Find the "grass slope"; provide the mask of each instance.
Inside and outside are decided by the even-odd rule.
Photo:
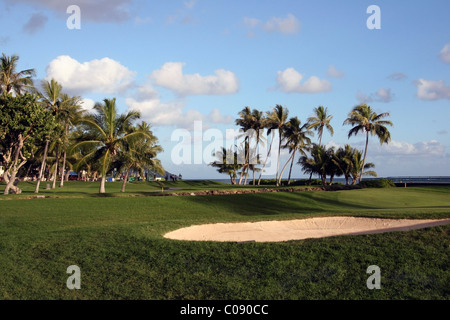
[[[74,183],[65,188],[69,195],[73,188],[78,189],[76,197],[56,199],[22,199],[0,196],[0,299],[284,299],[449,299],[450,277],[450,262],[448,256],[450,245],[450,225],[414,231],[360,236],[348,236],[277,243],[246,243],[182,242],[163,238],[164,233],[184,226],[203,223],[301,218],[313,216],[344,215],[402,218],[450,218],[450,190],[446,187],[374,189],[328,192],[267,193],[217,196],[149,197],[94,197],[95,190],[81,190],[86,184]],[[370,290],[366,288],[367,268],[370,264],[381,267],[381,290]],[[78,265],[81,269],[81,290],[68,291],[66,268],[71,265]],[[193,183],[182,188],[211,188],[215,185]],[[142,187],[129,192],[142,192]]]

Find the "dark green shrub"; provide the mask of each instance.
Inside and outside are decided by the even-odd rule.
[[[364,180],[358,184],[361,185],[359,186],[366,188],[386,188],[395,187],[395,184],[392,180],[383,178],[381,179]]]

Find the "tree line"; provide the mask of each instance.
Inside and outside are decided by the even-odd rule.
[[[284,172],[289,165],[287,184],[291,183],[292,169],[298,153],[299,157],[296,163],[301,166],[302,172],[310,175],[309,180],[314,175],[318,176],[324,186],[328,183],[332,184],[334,177],[344,176],[347,185],[362,181],[363,175],[378,176],[372,169],[376,166],[372,163],[367,163],[366,159],[368,148],[369,136],[375,136],[381,144],[390,142],[391,136],[387,126],[393,126],[392,122],[384,119],[390,116],[388,112],[378,114],[369,106],[364,103],[353,108],[349,113],[343,124],[352,126],[348,133],[348,138],[363,132],[365,136],[365,146],[364,151],[352,147],[348,144],[337,149],[322,144],[322,137],[325,129],[333,136],[334,131],[331,121],[333,117],[325,106],[314,107],[313,114],[303,123],[297,116],[289,117],[289,109],[278,104],[270,110],[265,112],[245,106],[238,114],[238,118],[234,122],[245,132],[252,132],[252,134],[244,135],[244,140],[239,150],[221,148],[223,149],[215,153],[216,160],[209,165],[216,167],[218,172],[229,175],[232,184],[246,184],[249,172],[253,172],[253,184],[260,185],[262,175],[272,152],[277,152],[276,174],[275,181],[277,186],[281,185]],[[269,143],[267,154],[261,155],[256,151],[260,143]],[[288,149],[289,157],[285,163],[281,164],[281,149]],[[278,150],[272,150],[272,145],[276,136],[274,132],[278,132]],[[271,136],[270,141],[263,141],[261,130],[267,130],[267,137]],[[312,142],[312,138],[316,132],[318,136],[318,143]],[[238,156],[244,153],[244,162],[237,161]],[[255,175],[259,171],[259,177],[257,181]]]
[[[124,193],[131,169],[144,175],[144,169],[163,174],[165,172],[157,155],[163,151],[149,124],[144,121],[136,122],[140,117],[140,112],[132,111],[120,114],[117,108],[116,99],[104,99],[102,103],[96,103],[92,112],[85,111],[82,107],[82,99],[78,96],[71,96],[63,92],[62,86],[54,79],[42,81],[39,87],[35,86],[33,79],[36,73],[34,69],[18,71],[17,66],[19,59],[18,55],[8,56],[3,53],[0,62],[0,164],[4,167],[2,177],[6,184],[4,194],[22,193],[17,184],[19,175],[27,177],[34,176],[37,181],[34,193],[39,193],[40,183],[45,180],[52,183],[52,188],[56,188],[57,180],[60,187],[64,187],[64,182],[68,180],[70,171],[85,171],[89,177],[100,178],[99,193],[105,193],[106,175],[112,172],[125,173],[122,189]]]

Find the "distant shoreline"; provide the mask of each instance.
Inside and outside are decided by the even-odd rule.
[[[420,184],[434,184],[438,185],[445,184],[450,184],[450,176],[399,176],[395,177],[390,177],[368,178],[363,179],[366,180],[373,180],[382,179],[382,178],[391,180],[395,183],[414,183],[415,185]],[[212,178],[204,178],[202,179],[183,179],[185,180],[198,181],[207,180],[228,183],[230,183],[230,179],[222,178],[218,179]],[[340,177],[333,179],[334,183],[335,182],[345,183],[345,179]],[[291,181],[307,179],[310,177],[302,177],[300,178],[292,178]],[[248,179],[248,181],[252,181],[252,179]]]

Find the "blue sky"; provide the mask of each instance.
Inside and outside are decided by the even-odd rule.
[[[225,178],[206,165],[173,164],[170,153],[178,142],[171,141],[171,135],[177,127],[192,130],[194,121],[203,121],[203,129],[217,128],[222,131],[233,127],[238,112],[246,106],[266,111],[278,104],[288,107],[291,115],[306,121],[314,107],[325,105],[333,116],[334,135],[324,134],[323,142],[339,147],[347,143],[363,149],[363,136],[347,138],[349,126],[341,126],[348,113],[356,104],[366,102],[378,112],[390,112],[393,123],[391,144],[380,146],[374,138],[370,141],[368,159],[375,163],[379,176],[450,175],[450,24],[450,3],[445,0],[419,1],[324,1],[278,1],[248,0],[244,1],[198,0],[183,1],[105,0],[94,1],[82,0],[0,0],[0,50],[8,55],[20,55],[19,69],[36,68],[38,80],[56,78],[68,93],[84,97],[87,109],[95,101],[116,97],[121,110],[140,109],[143,119],[151,123],[165,151],[160,157],[168,171],[182,173],[184,178]],[[67,6],[77,4],[81,12],[81,30],[70,30],[66,24],[68,17]],[[381,29],[369,30],[365,23],[371,15],[365,12],[370,5],[378,5],[381,11]],[[294,176],[301,177],[300,167],[296,166]]]

